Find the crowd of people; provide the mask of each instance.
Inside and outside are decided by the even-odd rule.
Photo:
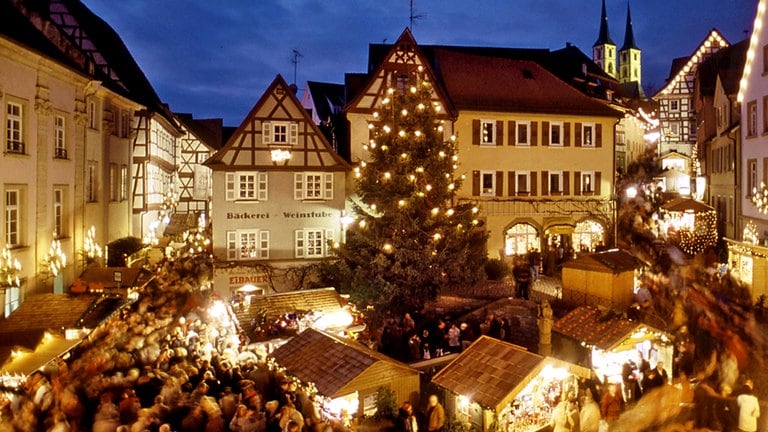
[[[343,424],[322,415],[308,393],[297,387],[296,383],[270,366],[264,357],[242,348],[239,333],[227,314],[216,308],[213,297],[199,290],[209,269],[204,260],[189,260],[164,263],[155,279],[146,287],[136,302],[117,312],[78,345],[67,360],[61,360],[30,376],[19,389],[7,389],[0,403],[0,431],[43,431],[58,432],[88,430],[99,432],[129,431],[242,432],[344,430]]]

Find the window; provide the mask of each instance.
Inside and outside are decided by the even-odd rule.
[[[237,172],[235,173],[226,173],[226,200],[231,201],[239,200],[244,201],[263,201],[267,200],[267,172]]]
[[[118,166],[114,163],[109,163],[109,173],[110,191],[109,200],[113,202],[118,200],[120,188],[119,180],[118,175]]]
[[[333,199],[333,173],[305,172],[307,173],[294,173],[294,200],[328,200]]]
[[[481,188],[480,195],[483,196],[496,196],[496,171],[480,171],[480,184]]]
[[[673,136],[678,136],[680,132],[680,127],[679,123],[672,122],[674,123],[670,123],[670,131]]]
[[[762,133],[764,134],[768,133],[768,96],[764,96],[763,98],[762,113]]]
[[[757,112],[756,101],[750,101],[747,105],[747,136],[753,137],[757,135],[757,129],[756,125],[757,119]]]
[[[549,171],[549,192],[554,194],[563,192],[563,173],[559,171]]]
[[[66,125],[64,116],[57,115],[54,119],[54,158],[67,159],[66,136]]]
[[[330,255],[330,244],[333,239],[333,230],[313,229],[305,229],[295,231],[295,258],[318,258]]]
[[[496,122],[491,120],[481,120],[480,137],[480,141],[481,145],[495,145],[496,139]]]
[[[670,112],[678,112],[680,109],[678,100],[670,100],[669,103]]]
[[[763,48],[763,74],[768,74],[768,45],[764,45]]]
[[[581,183],[581,192],[587,194],[595,192],[595,186],[594,184],[595,180],[595,176],[593,172],[582,172],[580,181]]]
[[[58,187],[53,189],[53,234],[54,238],[60,238],[65,237],[66,233],[64,217],[64,203],[65,197],[64,188]]]
[[[8,247],[13,247],[21,245],[20,230],[20,216],[21,208],[20,195],[21,193],[19,189],[6,189],[5,196],[5,216],[6,220],[5,227],[5,242]]]
[[[747,188],[748,194],[752,195],[756,189],[757,185],[757,159],[747,159]]]
[[[595,138],[594,133],[595,129],[595,125],[591,123],[584,123],[582,126],[582,147],[595,147]]]
[[[23,140],[23,106],[20,104],[12,102],[8,102],[6,107],[6,151],[12,153],[23,153],[25,152]]]
[[[120,201],[125,201],[128,196],[128,189],[129,185],[128,176],[128,168],[125,164],[121,165],[120,178]]]
[[[724,120],[723,115],[723,108],[722,106],[718,106],[717,108],[716,106],[716,120],[717,128],[719,129],[723,127]]]
[[[96,101],[92,99],[88,101],[87,109],[88,127],[92,129],[97,129],[98,124],[97,107]]]
[[[550,122],[550,146],[563,146],[563,122]]]
[[[98,178],[98,161],[89,160],[87,164],[86,181],[86,202],[96,202],[98,197],[97,196],[97,192],[98,186],[97,182]]]
[[[294,145],[298,142],[298,126],[296,123],[280,122],[263,122],[263,139],[265,144]]]
[[[121,110],[120,115],[121,115],[120,120],[120,137],[125,138],[129,137],[130,129],[130,116],[128,111]]]
[[[531,130],[529,121],[520,121],[516,123],[516,138],[517,136],[516,145],[530,145],[530,134]]]
[[[237,230],[227,232],[227,254],[228,260],[246,260],[269,259],[269,231],[261,230]]]
[[[531,192],[530,183],[530,172],[517,172],[515,176],[516,176],[516,181],[515,185],[517,194],[527,194]]]

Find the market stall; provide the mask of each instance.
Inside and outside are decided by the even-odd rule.
[[[562,281],[563,285],[562,298],[565,303],[571,305],[579,305],[588,304],[614,308],[622,310],[630,306],[633,302],[634,290],[641,265],[640,261],[632,255],[625,251],[615,249],[606,251],[582,255],[565,263],[562,270]]]
[[[434,376],[432,382],[445,391],[445,404],[446,416],[458,419],[470,427],[484,431],[491,430],[494,424],[499,431],[538,431],[550,423],[552,411],[558,400],[577,396],[579,377],[588,377],[589,371],[585,368],[556,359],[529,352],[522,347],[482,335],[453,361]]]
[[[629,320],[616,311],[600,309],[592,306],[583,306],[573,310],[556,322],[553,327],[553,350],[558,358],[580,364],[593,369],[600,378],[612,383],[622,383],[623,368],[630,364],[637,380],[642,379],[640,365],[645,361],[653,368],[657,362],[662,361],[669,377],[672,377],[674,350],[672,336],[637,320]]]
[[[350,416],[373,415],[376,410],[376,396],[379,388],[383,387],[394,391],[397,402],[410,401],[415,405],[419,403],[420,372],[403,363],[397,361],[370,349],[358,342],[318,330],[310,328],[292,338],[272,352],[269,357],[279,369],[278,371],[296,379],[313,394],[318,410],[331,419],[341,419],[344,413]]]

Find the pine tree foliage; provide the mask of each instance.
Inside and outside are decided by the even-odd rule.
[[[424,302],[435,298],[442,288],[472,285],[484,277],[486,231],[476,218],[478,210],[472,203],[456,203],[455,195],[463,180],[454,173],[459,167],[455,137],[445,141],[441,121],[436,118],[441,106],[431,100],[432,86],[427,80],[420,80],[402,91],[390,89],[369,127],[371,139],[367,146],[368,160],[356,168],[358,202],[355,209],[357,219],[347,232],[346,242],[337,249],[344,271],[349,277],[351,293],[356,300],[400,310],[420,307]]]

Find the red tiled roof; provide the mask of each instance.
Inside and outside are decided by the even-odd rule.
[[[437,49],[435,53],[436,67],[456,108],[462,110],[510,111],[536,113],[540,112],[620,117],[621,113],[604,104],[585,95],[559,79],[534,61],[482,56],[459,52]]]
[[[629,320],[622,317],[613,311],[604,312],[592,306],[582,306],[573,310],[554,323],[553,331],[595,347],[605,350],[612,349],[631,336],[641,323]]]
[[[289,373],[306,383],[314,383],[319,393],[327,397],[336,397],[341,396],[337,392],[376,363],[381,362],[387,362],[401,367],[406,374],[419,374],[416,370],[368,348],[357,342],[310,328],[300,333],[278,348],[270,355],[280,366],[285,368]]]
[[[482,336],[465,350],[453,361],[434,376],[432,382],[454,393],[465,396],[484,407],[496,409],[501,405],[508,402],[528,381],[528,377],[539,369],[545,358],[541,355],[529,352],[518,346],[486,336]]]

